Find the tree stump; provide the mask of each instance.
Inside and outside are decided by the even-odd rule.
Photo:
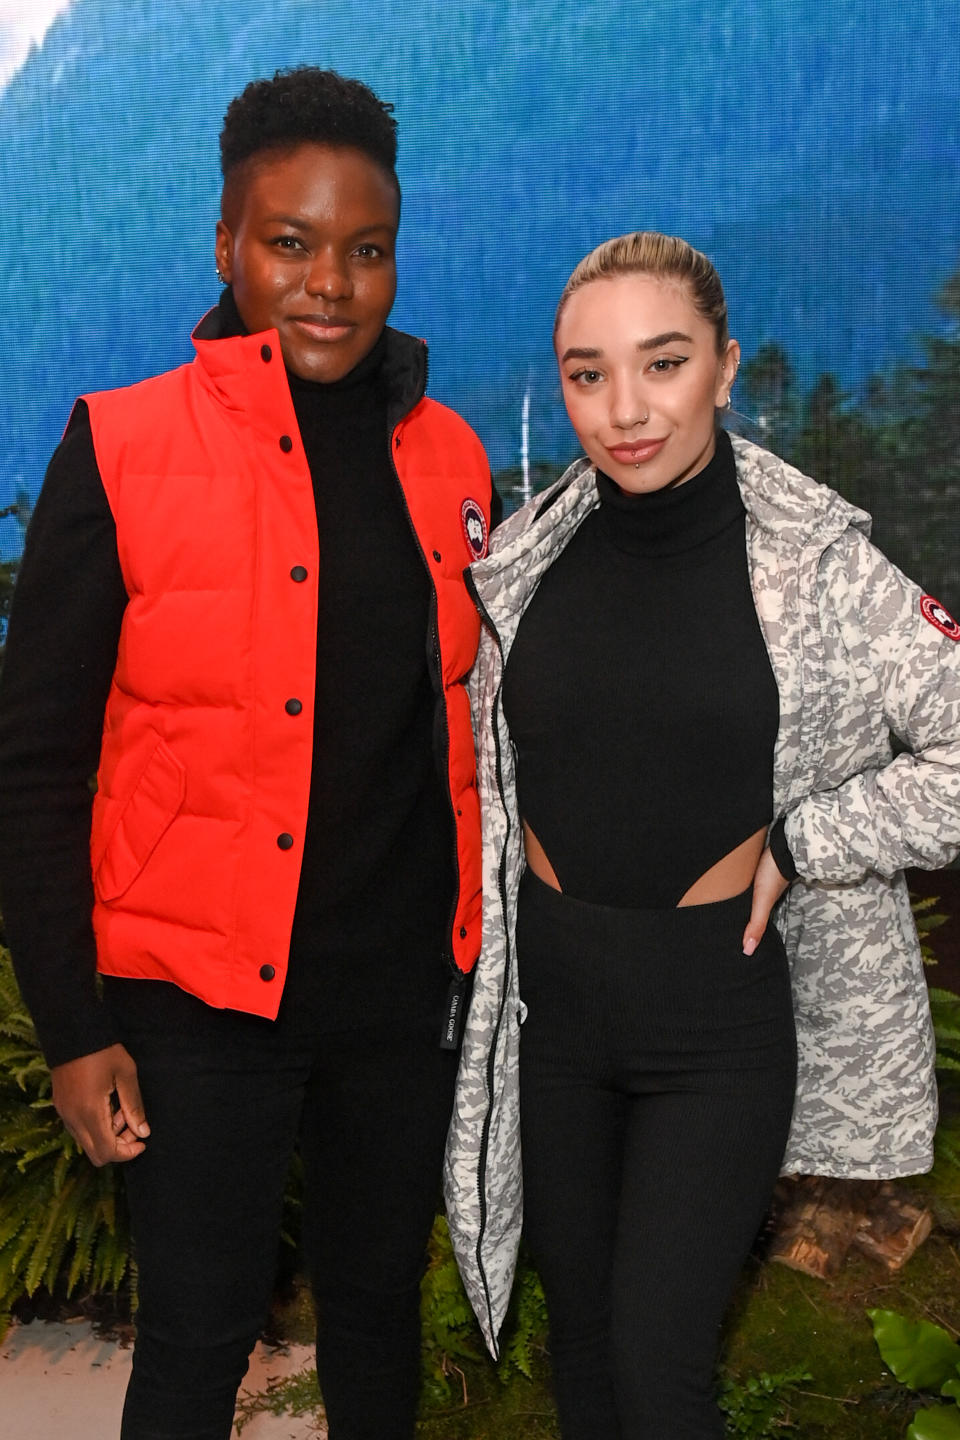
[[[837,1273],[852,1248],[883,1264],[890,1271],[899,1270],[929,1235],[933,1215],[910,1194],[888,1181],[841,1180],[822,1177],[799,1176],[781,1180],[776,1190],[774,1231],[768,1252],[769,1258],[819,1278],[829,1278]]]

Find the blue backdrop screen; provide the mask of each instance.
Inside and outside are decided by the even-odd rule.
[[[883,0],[714,0],[650,0],[642,6],[598,0],[483,1],[236,0],[219,7],[193,0],[74,0],[0,95],[2,226],[0,230],[0,295],[8,352],[0,387],[4,504],[30,503],[77,392],[127,383],[189,357],[189,330],[217,296],[212,247],[219,195],[217,136],[225,104],[252,78],[309,62],[360,77],[397,108],[404,203],[395,323],[429,339],[432,394],[456,406],[479,431],[506,491],[520,487],[521,412],[528,408],[532,484],[542,482],[577,452],[560,404],[550,343],[553,308],[569,269],[598,240],[635,228],[677,232],[711,255],[726,285],[732,324],[746,355],[738,406],[755,433],[875,510],[881,543],[947,602],[960,600],[956,554],[960,528],[960,283],[960,106],[957,8],[946,0],[892,7]],[[16,554],[22,531],[15,514],[0,523],[2,554]]]

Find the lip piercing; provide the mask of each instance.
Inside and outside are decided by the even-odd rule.
[[[644,416],[639,418],[637,423],[644,425],[649,422],[650,416],[649,410]],[[641,462],[636,462],[634,468],[639,470],[641,467]]]

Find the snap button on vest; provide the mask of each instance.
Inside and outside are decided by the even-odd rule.
[[[461,939],[465,939],[468,933],[466,927],[461,926],[459,931]]]
[[[286,713],[292,716],[299,715],[303,708],[302,703],[299,699],[291,698],[285,704],[285,709]]]
[[[441,559],[441,555],[438,550],[434,549],[432,553],[435,562],[440,563]]]
[[[289,850],[294,844],[294,839],[292,835],[286,832],[282,832],[277,838],[277,845],[282,850]]]
[[[279,440],[279,446],[284,453],[289,453],[293,448],[293,440],[289,435],[283,434]]]
[[[275,967],[269,964],[265,964],[260,967],[259,973],[260,977],[263,981],[271,981],[275,976]]]
[[[301,565],[295,565],[290,572],[290,576],[295,582],[300,583],[306,580],[308,573],[306,568]]]
[[[267,344],[263,344],[260,349],[260,355],[263,362],[267,363],[271,361],[272,357],[272,348]]]

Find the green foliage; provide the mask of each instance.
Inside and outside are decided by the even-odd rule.
[[[936,1068],[942,1072],[960,1072],[960,996],[940,988],[930,987],[929,994],[937,1051]],[[911,898],[911,905],[925,965],[937,964],[934,951],[929,942],[929,936],[950,918],[934,908],[939,902],[939,897]]]
[[[913,1321],[895,1311],[877,1309],[867,1311],[873,1326],[875,1340],[885,1363],[899,1381],[914,1390],[939,1390],[946,1381],[955,1377],[960,1360],[960,1348],[942,1327],[926,1321]]]
[[[8,953],[0,949],[0,1306],[0,1327],[16,1299],[33,1293],[42,1285],[52,1291],[60,1282],[70,1296],[81,1286],[98,1292],[116,1292],[130,1272],[129,1241],[126,1211],[114,1168],[94,1169],[61,1125],[51,1101],[49,1074],[17,988]]]
[[[916,1413],[906,1433],[908,1440],[960,1440],[960,1365],[960,1347],[942,1327],[926,1321],[914,1321],[897,1312],[877,1309],[867,1311],[873,1325],[875,1339],[883,1359],[897,1379],[914,1391],[937,1391],[956,1404],[923,1408]]]
[[[960,1412],[941,1406],[919,1410],[906,1433],[906,1440],[960,1440]]]
[[[813,1377],[802,1365],[781,1373],[771,1374],[764,1372],[750,1376],[741,1384],[728,1379],[722,1383],[719,1398],[719,1405],[725,1416],[725,1428],[727,1436],[748,1437],[752,1440],[764,1440],[777,1434],[791,1423],[783,1417],[785,1392],[792,1391]]]
[[[483,1346],[471,1307],[463,1289],[454,1257],[445,1219],[438,1215],[430,1241],[428,1266],[421,1289],[422,1357],[425,1396],[428,1402],[442,1403],[450,1398],[451,1380],[456,1374],[464,1385],[458,1361],[479,1359]]]
[[[934,966],[937,962],[934,950],[928,942],[930,934],[948,921],[949,915],[935,911],[934,907],[939,904],[939,897],[928,897],[922,898],[911,896],[911,906],[921,948],[923,963]]]
[[[242,1391],[238,1399],[234,1426],[238,1435],[259,1414],[302,1416],[320,1411],[322,1404],[316,1368],[307,1368],[290,1376],[269,1380],[265,1390],[257,1393]]]
[[[942,1071],[960,1072],[960,997],[952,992],[937,988],[930,988],[929,995],[937,1048],[937,1068]]]
[[[431,1236],[428,1267],[421,1290],[422,1348],[425,1394],[428,1402],[442,1403],[449,1400],[452,1388],[458,1388],[466,1397],[466,1382],[459,1361],[477,1362],[484,1353],[483,1340],[461,1283],[444,1217],[438,1216]],[[521,1253],[511,1303],[503,1333],[498,1376],[504,1384],[518,1374],[532,1379],[534,1354],[543,1344],[547,1327],[546,1306],[539,1277]]]
[[[502,1338],[502,1349],[499,1373],[502,1380],[506,1381],[515,1373],[520,1373],[529,1380],[533,1378],[532,1360],[535,1351],[543,1347],[547,1331],[547,1314],[545,1298],[539,1276],[521,1250],[516,1279]]]

